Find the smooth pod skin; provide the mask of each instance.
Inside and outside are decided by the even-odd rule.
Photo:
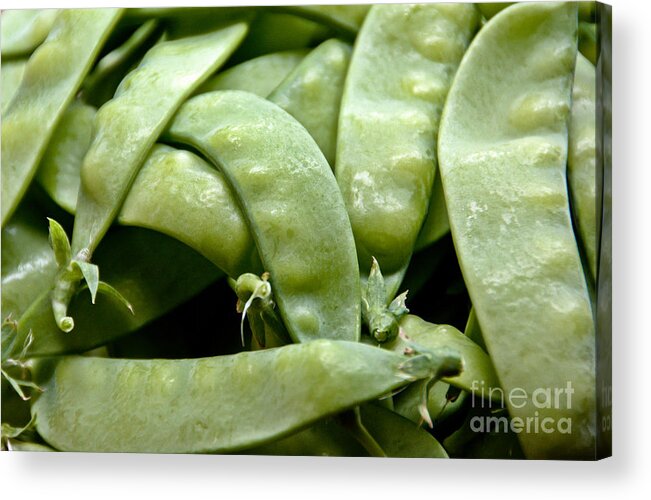
[[[489,21],[474,40],[461,63],[446,103],[439,136],[439,161],[452,233],[463,276],[501,385],[507,394],[514,389],[526,391],[527,399],[505,399],[512,419],[550,419],[564,431],[540,432],[522,430],[518,435],[527,458],[594,458],[595,420],[595,336],[590,302],[571,221],[566,183],[567,132],[576,49],[577,17],[576,3],[527,3],[509,7]],[[563,391],[551,405],[533,404],[533,392],[538,391]]]
[[[351,46],[337,39],[330,39],[313,50],[304,59],[269,96],[269,100],[284,109],[301,123],[315,140],[331,166],[334,166],[337,136],[337,126],[343,89],[351,53]]]
[[[100,50],[122,13],[121,9],[69,9],[61,12],[47,38],[30,57],[18,90],[2,117],[2,198],[1,203],[3,228],[22,198],[33,177],[50,138],[63,113],[70,103]]]
[[[195,94],[199,94],[219,90],[240,90],[250,92],[262,97],[267,97],[305,57],[310,52],[306,49],[297,49],[267,54],[248,60],[217,74],[204,83]]]
[[[277,7],[277,9],[286,10],[300,16],[322,23],[330,25],[335,28],[352,37],[356,35],[362,25],[371,5],[304,5],[302,6],[295,6]]]
[[[412,253],[417,237],[426,214],[436,170],[436,140],[440,113],[456,68],[479,22],[479,16],[474,6],[469,4],[385,5],[372,7],[357,38],[345,86],[340,115],[337,146],[336,175],[352,223],[362,275],[368,274],[373,256],[377,259],[387,282],[389,300],[397,290]]]
[[[596,205],[596,89],[596,75],[595,68],[580,52],[577,56],[572,95],[572,104],[569,131],[569,143],[567,169],[568,182],[572,203],[572,208],[578,228],[580,242],[586,255],[592,283],[596,283],[597,267],[597,256],[596,252],[597,238]]]
[[[341,340],[359,340],[361,315],[359,276],[353,237],[346,211],[334,177],[330,168],[315,142],[298,122],[277,106],[252,94],[236,91],[224,91],[205,94],[192,98],[181,108],[166,135],[169,139],[195,147],[218,166],[231,186],[247,219],[265,270],[270,273],[274,296],[281,315],[293,340],[301,342],[324,337]]]
[[[27,62],[25,59],[20,59],[13,61],[2,61],[2,65],[0,73],[1,85],[1,109],[3,116],[9,104],[19,87]]]
[[[35,357],[84,352],[107,343],[136,330],[190,299],[221,276],[220,272],[208,261],[184,245],[162,234],[139,228],[117,228],[109,233],[96,255],[98,265],[102,266],[102,277],[119,289],[133,307],[133,314],[119,301],[108,295],[98,294],[95,304],[91,303],[88,290],[81,290],[72,300],[70,310],[75,316],[76,325],[74,334],[63,334],[54,320],[50,299],[49,281],[40,281],[40,294],[18,320],[18,340],[13,347],[19,351],[28,333],[33,332],[33,340],[28,350],[28,356]],[[47,226],[44,222],[43,231],[47,239]]]
[[[95,119],[95,132],[94,139],[82,165],[80,189],[72,242],[73,255],[86,248],[92,253],[117,214],[149,150],[182,102],[218,67],[223,63],[239,44],[246,33],[249,25],[245,22],[237,22],[205,34],[163,42],[150,49],[138,67],[122,81],[113,99],[100,108]]]
[[[439,240],[444,236],[449,233],[450,229],[441,178],[438,174],[434,181],[427,214],[415,245],[415,250],[418,251],[429,246]]]
[[[35,367],[35,380],[45,389],[31,407],[38,432],[55,449],[70,451],[178,453],[231,452],[270,442],[289,434],[323,418],[385,394],[425,375],[405,368],[406,358],[384,350],[354,342],[323,340],[252,352],[209,358],[174,360],[127,360],[104,358],[72,357],[53,359]]]
[[[2,42],[0,48],[4,67],[5,59],[29,55],[46,39],[59,13],[58,9],[26,9],[22,10],[5,10],[0,18],[0,38]]]

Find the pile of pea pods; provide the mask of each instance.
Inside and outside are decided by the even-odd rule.
[[[592,2],[502,4],[452,3],[206,8],[86,9],[4,11],[0,17],[2,52],[2,447],[9,450],[473,458],[593,458],[595,442],[595,368],[594,285],[597,273],[595,194],[595,16]],[[571,382],[572,403],[559,406],[501,396],[563,389]],[[552,433],[521,428],[533,422],[558,422]],[[494,417],[509,423],[502,428],[479,429],[477,423]]]

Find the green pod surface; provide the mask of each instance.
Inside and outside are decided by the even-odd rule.
[[[278,7],[275,9],[281,9],[320,23],[327,24],[334,28],[351,37],[355,37],[361,26],[371,6],[369,5],[304,5],[302,6],[290,6]]]
[[[138,67],[127,75],[118,88],[113,99],[100,108],[95,119],[95,132],[94,139],[82,165],[80,190],[72,240],[73,255],[85,249],[92,253],[117,214],[135,178],[151,147],[183,101],[218,67],[223,63],[239,44],[249,28],[247,22],[236,22],[205,34],[159,43],[149,50]]]
[[[115,285],[132,305],[133,314],[119,301],[109,295],[97,294],[95,305],[91,303],[88,290],[82,290],[73,298],[70,308],[76,319],[75,332],[70,334],[61,332],[54,320],[49,290],[45,288],[19,319],[17,340],[14,344],[14,350],[20,350],[29,332],[33,332],[33,340],[27,352],[28,356],[32,357],[84,352],[107,343],[134,331],[185,302],[216,280],[221,274],[211,263],[184,245],[162,234],[138,228],[117,228],[106,236],[106,240],[96,255],[98,265],[102,266],[102,278]],[[47,239],[47,225],[42,229]]]
[[[439,141],[439,161],[452,233],[462,272],[492,360],[506,395],[514,389],[527,394],[526,400],[506,401],[512,419],[526,423],[533,420],[555,423],[552,432],[536,432],[530,427],[517,434],[528,458],[594,458],[595,420],[595,339],[591,307],[570,216],[566,177],[567,147],[572,78],[576,58],[577,8],[575,3],[528,3],[511,6],[490,20],[473,41],[460,66],[443,112]],[[557,394],[554,402],[533,404],[534,391]]]
[[[27,61],[23,59],[16,60],[2,61],[0,74],[1,88],[1,110],[3,115],[13,97],[17,91],[23,76]]]
[[[578,53],[572,93],[572,105],[569,129],[568,168],[568,182],[572,203],[572,209],[580,238],[580,242],[586,255],[590,274],[593,282],[596,283],[597,267],[596,243],[597,235],[596,208],[596,78],[595,67],[582,55]]]
[[[343,89],[351,53],[351,46],[337,39],[330,39],[317,47],[299,64],[269,96],[269,100],[282,108],[297,119],[307,130],[319,146],[330,165],[334,166],[337,136],[337,126]]]
[[[353,228],[362,275],[368,275],[373,257],[378,260],[387,284],[387,294],[392,298],[401,282],[427,211],[436,169],[436,140],[440,113],[455,71],[479,23],[479,14],[472,4],[385,5],[372,6],[357,39],[346,81],[340,115],[337,145],[336,174]]]
[[[597,62],[597,51],[598,47],[597,32],[597,25],[593,22],[582,22],[579,23],[579,51],[595,66]]]
[[[69,357],[47,360],[35,366],[35,380],[44,390],[31,407],[38,432],[53,448],[70,451],[180,453],[205,452],[231,452],[270,442],[310,425],[320,419],[380,396],[426,375],[410,369],[404,356],[354,342],[323,340],[220,357],[179,360],[125,360],[105,358]]]
[[[248,60],[219,73],[207,81],[197,90],[196,95],[217,90],[240,90],[250,92],[262,97],[267,97],[305,57],[308,52],[308,49],[297,49],[267,54]]]
[[[75,95],[100,50],[122,13],[121,9],[70,9],[61,12],[47,38],[30,57],[18,90],[3,115],[2,124],[2,144],[1,148],[2,164],[1,178],[2,182],[2,227],[6,223],[25,193],[33,177],[50,138],[63,113]]]
[[[431,194],[426,218],[424,222],[415,245],[415,250],[418,251],[423,249],[439,240],[450,231],[447,211],[443,189],[442,185],[441,176],[437,175],[435,179]]]
[[[235,91],[205,93],[193,98],[183,105],[166,135],[169,139],[195,147],[220,168],[233,190],[249,224],[265,270],[270,273],[274,296],[291,337],[298,342],[324,337],[341,340],[358,340],[360,333],[360,284],[353,237],[346,211],[334,176],[322,153],[304,128],[288,114],[275,105],[250,93]]]
[[[0,19],[0,38],[2,42],[0,50],[3,59],[26,56],[32,53],[46,38],[50,32],[59,13],[58,9],[26,9],[22,10],[9,10],[2,12]]]

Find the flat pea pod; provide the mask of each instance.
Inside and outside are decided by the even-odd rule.
[[[527,3],[509,7],[489,21],[474,39],[461,64],[446,103],[439,136],[439,161],[452,233],[462,272],[489,352],[504,391],[508,394],[514,389],[527,394],[527,401],[506,399],[510,416],[524,422],[528,418],[550,419],[558,425],[571,423],[571,433],[556,431],[550,433],[520,432],[519,438],[527,458],[582,458],[594,456],[595,422],[595,341],[591,306],[571,221],[566,183],[567,125],[570,110],[572,77],[576,58],[577,8],[575,3]],[[551,391],[557,395],[555,404],[533,405],[533,391]]]
[[[61,12],[45,42],[39,46],[29,59],[19,88],[3,116],[1,153],[2,159],[2,226],[4,226],[22,198],[35,173],[48,142],[62,114],[72,100],[100,50],[122,13],[121,9],[69,9]]]
[[[200,87],[195,93],[199,94],[217,90],[240,90],[250,92],[262,97],[267,97],[303,59],[308,54],[308,49],[296,49],[267,54],[245,61],[213,76]]]
[[[430,434],[416,425],[411,421],[392,411],[372,404],[368,404],[361,407],[362,421],[369,432],[384,451],[388,457],[401,458],[448,458],[446,451],[440,443]]]
[[[72,357],[54,358],[34,365],[34,378],[44,390],[32,405],[37,430],[47,443],[57,449],[67,451],[178,453],[233,452],[274,441],[324,418],[385,394],[427,374],[417,369],[403,356],[355,342],[320,340],[307,343],[219,357],[178,360],[126,360],[106,358]]]
[[[597,62],[597,27],[596,23],[581,21],[579,24],[579,51],[595,66]]]
[[[441,176],[437,175],[434,181],[426,218],[422,226],[415,245],[415,250],[418,251],[438,241],[450,231],[447,211],[443,189],[442,185]]]
[[[83,249],[88,249],[91,254],[117,214],[149,150],[182,102],[233,52],[247,32],[248,26],[247,22],[236,22],[205,34],[159,43],[149,50],[138,67],[126,76],[118,88],[113,99],[100,108],[95,119],[95,137],[82,165],[80,189],[72,242],[72,253],[76,254]],[[123,144],[131,144],[127,149]]]
[[[236,277],[245,272],[262,273],[261,264],[248,226],[230,188],[220,172],[193,153],[158,144],[154,145],[131,187],[117,218],[121,225],[142,227],[158,231],[180,240],[207,258],[231,277]],[[38,181],[53,200],[68,212],[74,214],[76,209],[82,160],[91,143],[95,109],[81,103],[74,103],[66,112],[51,141],[37,176]]]
[[[249,93],[237,91],[223,91],[199,95],[186,102],[179,111],[166,134],[168,139],[195,147],[218,166],[231,186],[248,222],[265,270],[270,273],[274,296],[281,315],[293,340],[300,342],[323,337],[342,340],[360,340],[360,284],[352,231],[336,181],[327,162],[309,134],[298,122],[276,105]]]
[[[2,321],[10,315],[16,321],[29,306],[48,286],[43,283],[50,283],[56,272],[56,263],[48,239],[46,229],[46,220],[26,207],[21,207],[12,219],[2,231],[1,241],[2,245],[1,259],[2,267],[1,290],[2,296]]]
[[[267,98],[282,108],[297,119],[307,130],[319,146],[330,165],[334,166],[337,136],[337,126],[343,89],[351,54],[351,46],[337,39],[329,39],[313,50],[304,59],[279,85]]]
[[[19,87],[26,66],[27,60],[23,59],[2,61],[2,66],[0,74],[1,84],[1,109],[3,116],[9,104]]]
[[[499,387],[498,377],[487,353],[461,332],[449,325],[436,325],[423,320],[416,315],[407,315],[400,319],[400,328],[403,335],[408,341],[433,351],[446,347],[453,348],[461,354],[464,364],[464,369],[459,375],[441,380],[468,392],[477,392],[485,388],[487,394],[490,387]],[[398,338],[393,344],[388,347],[398,351],[405,348],[402,339]]]
[[[359,30],[370,8],[370,5],[304,5],[302,6],[294,6],[276,7],[276,9],[287,11],[314,21],[329,25],[339,30],[350,37],[354,37]]]
[[[577,225],[580,241],[587,258],[589,273],[594,284],[596,282],[597,268],[596,242],[597,238],[596,205],[596,68],[582,55],[578,53],[572,91],[572,104],[569,131],[569,141],[567,171],[569,188],[572,202],[572,208]]]
[[[134,331],[171,310],[191,298],[217,279],[221,273],[208,261],[184,245],[162,234],[139,228],[117,228],[106,236],[106,240],[97,253],[97,263],[103,267],[105,278],[116,284],[133,307],[133,314],[119,301],[108,295],[98,294],[95,305],[90,302],[87,290],[82,290],[73,298],[70,308],[76,319],[76,335],[66,335],[61,332],[54,320],[50,299],[50,290],[46,287],[19,319],[14,350],[19,352],[29,332],[33,332],[33,339],[26,354],[32,357],[84,352],[107,343]],[[47,238],[47,227],[44,223],[43,231]]]
[[[351,221],[363,276],[369,273],[373,256],[377,259],[385,277],[389,299],[395,294],[406,269],[427,210],[436,170],[436,139],[440,113],[455,70],[479,22],[478,12],[472,4],[455,4],[388,5],[384,4],[371,7],[357,39],[346,81],[340,114],[335,171]]]
[[[46,38],[51,30],[59,12],[57,9],[27,9],[23,10],[10,10],[2,12],[0,23],[1,53],[4,67],[5,59],[30,55]]]

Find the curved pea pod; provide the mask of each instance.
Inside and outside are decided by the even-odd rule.
[[[18,89],[28,60],[20,59],[13,61],[2,61],[2,65],[0,73],[1,85],[1,110],[3,115],[11,100]]]
[[[0,19],[1,54],[3,59],[26,56],[32,53],[48,36],[59,13],[58,9],[26,9],[24,10],[9,10],[2,12]],[[7,62],[3,60],[3,66]]]
[[[361,407],[361,414],[364,425],[383,450],[388,457],[401,458],[448,458],[446,451],[434,437],[416,425],[411,421],[392,411],[372,404],[368,404]]]
[[[105,358],[69,357],[48,360],[35,366],[34,378],[44,391],[31,407],[38,432],[55,449],[71,451],[156,452],[162,453],[231,452],[271,442],[324,418],[378,397],[428,374],[428,370],[417,368],[416,358],[408,359],[390,352],[358,343],[320,339],[313,342],[233,355],[208,358],[176,360],[125,360]],[[170,401],[176,410],[170,412]]]
[[[200,95],[186,102],[179,111],[166,135],[169,139],[195,147],[216,164],[224,174],[245,214],[265,270],[269,272],[276,301],[281,315],[293,340],[301,342],[323,337],[342,340],[358,340],[360,333],[360,284],[353,237],[346,211],[334,176],[322,153],[304,128],[288,114],[275,105],[252,94],[238,91],[224,91]]]
[[[440,381],[430,384],[426,381],[419,381],[412,384],[394,397],[394,411],[420,426],[427,424],[437,431],[451,418],[458,414],[463,408],[468,399],[468,393],[457,389],[444,382]],[[427,419],[420,406],[425,403],[428,415]]]
[[[305,57],[308,52],[308,49],[297,49],[267,54],[245,61],[213,76],[200,87],[195,94],[199,94],[219,90],[240,90],[250,92],[262,97],[267,97]]]
[[[262,273],[261,266],[257,251],[243,214],[222,174],[195,154],[162,145],[154,145],[129,191],[117,219],[121,225],[141,227],[159,231],[183,242],[207,258],[230,276],[236,277],[245,272]],[[95,108],[76,102],[67,110],[52,139],[37,176],[38,181],[57,204],[74,215],[76,209],[82,160],[92,140],[92,127],[95,114]]]
[[[568,182],[572,203],[572,208],[578,228],[580,241],[587,258],[589,273],[593,282],[596,282],[597,268],[596,242],[597,238],[596,205],[596,132],[596,76],[595,67],[582,55],[578,53],[572,93],[572,104],[569,131],[569,143],[567,168]]]
[[[31,303],[48,288],[56,272],[56,263],[48,240],[47,227],[47,221],[25,207],[21,207],[12,219],[2,231],[2,274],[1,283],[2,305],[2,321],[9,316],[14,320],[18,320]]]
[[[506,395],[514,389],[527,394],[526,401],[506,399],[510,415],[519,423],[534,418],[555,422],[554,433],[522,431],[518,436],[528,458],[574,458],[594,456],[595,422],[595,340],[591,306],[571,221],[566,183],[567,132],[576,49],[577,16],[576,3],[528,3],[511,6],[490,20],[473,41],[460,66],[443,113],[439,138],[439,161],[452,233],[463,275],[492,360]],[[534,392],[546,395],[546,403],[534,402]]]
[[[118,300],[110,295],[98,294],[95,305],[90,303],[87,290],[81,290],[71,303],[71,311],[76,315],[78,335],[67,335],[61,332],[54,320],[50,300],[50,291],[46,290],[30,306],[17,322],[18,333],[14,350],[19,350],[30,331],[34,336],[26,354],[31,357],[83,352],[102,345],[134,331],[186,301],[217,279],[220,275],[213,265],[184,245],[162,234],[138,228],[117,228],[108,234],[105,242],[97,253],[97,262],[104,268],[103,276],[120,289],[132,306],[133,314]]]
[[[459,375],[452,377],[446,377],[441,380],[465,391],[479,393],[483,391],[488,395],[490,388],[499,388],[500,385],[492,363],[487,353],[460,331],[449,325],[436,325],[423,320],[417,316],[411,315],[405,315],[400,321],[401,336],[389,347],[398,352],[403,351],[406,345],[413,343],[419,348],[434,351],[444,348],[451,348],[459,352],[463,360],[464,369]]]
[[[487,20],[490,19],[509,6],[513,5],[513,2],[496,2],[494,3],[478,3],[477,6],[481,13]]]
[[[393,297],[402,279],[426,214],[436,170],[436,140],[440,113],[454,73],[470,40],[478,26],[479,16],[474,6],[469,4],[387,5],[372,6],[357,39],[346,81],[340,113],[335,171],[351,221],[363,277],[368,274],[373,256],[377,259],[385,275],[389,300]]]
[[[7,109],[3,114],[1,155],[2,159],[2,226],[4,226],[26,191],[33,177],[50,138],[62,114],[72,100],[100,50],[121,15],[121,9],[70,9],[61,12],[45,42],[33,53],[28,62],[19,88]]]
[[[304,5],[302,6],[291,6],[277,7],[277,9],[281,9],[320,23],[327,24],[347,35],[354,38],[361,26],[371,6],[369,5]]]
[[[275,103],[297,119],[307,130],[318,145],[331,166],[334,165],[336,151],[337,125],[343,89],[351,53],[351,46],[337,39],[330,39],[311,51],[305,58],[268,97],[271,102]]]
[[[450,231],[447,210],[445,203],[445,199],[442,185],[441,176],[437,175],[434,181],[426,218],[422,226],[415,245],[415,250],[418,251],[438,241]]]

